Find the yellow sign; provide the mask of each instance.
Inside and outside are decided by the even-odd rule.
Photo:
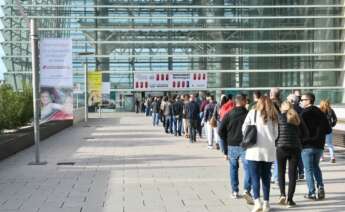
[[[89,106],[94,106],[102,101],[102,72],[89,72],[88,75],[88,82],[89,100]]]

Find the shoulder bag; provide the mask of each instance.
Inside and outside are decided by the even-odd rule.
[[[254,124],[248,125],[246,128],[244,132],[243,139],[241,143],[241,147],[245,149],[249,148],[253,146],[257,143],[257,131],[256,120],[257,112],[255,109],[254,120]]]

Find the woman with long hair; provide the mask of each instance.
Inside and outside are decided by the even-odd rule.
[[[330,101],[328,100],[322,100],[320,103],[320,109],[326,116],[330,126],[332,128],[336,125],[337,121],[337,119],[336,115],[334,111],[331,107]],[[326,144],[329,150],[330,155],[331,159],[331,163],[335,163],[336,161],[334,152],[333,139],[333,134],[332,132],[326,135]],[[322,159],[323,161],[323,156]]]
[[[250,111],[247,116],[242,127],[243,134],[249,125],[256,125],[257,131],[257,135],[256,144],[246,150],[246,154],[245,158],[248,162],[248,166],[252,184],[254,201],[254,207],[252,211],[253,212],[261,211],[266,212],[270,211],[269,199],[270,189],[271,165],[276,159],[276,154],[275,141],[278,136],[278,113],[272,101],[268,97],[264,96],[259,98],[255,108]],[[261,180],[263,189],[264,199],[263,205],[261,204],[260,197],[260,180]]]
[[[281,112],[278,116],[278,138],[276,141],[276,153],[278,168],[278,179],[280,191],[280,195],[279,204],[283,205],[287,205],[287,207],[292,207],[296,205],[293,200],[296,184],[298,174],[297,169],[302,148],[301,139],[308,136],[308,130],[298,114],[293,108],[293,106],[290,102],[286,101],[282,103],[281,108],[280,107]],[[288,176],[289,176],[288,196],[286,199],[285,184],[285,178],[286,166],[287,160],[289,164]]]

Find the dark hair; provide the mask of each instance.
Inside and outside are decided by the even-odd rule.
[[[237,94],[235,98],[235,102],[237,103],[241,103],[241,102],[246,100],[247,96],[246,95],[241,93],[242,94]]]
[[[224,95],[221,99],[221,103],[220,106],[223,106],[227,101],[227,97],[225,96]]]
[[[211,94],[210,98],[213,102],[215,99],[216,98],[212,95]]]
[[[228,94],[227,97],[228,100],[232,100],[233,96],[232,94]]]
[[[304,94],[302,94],[308,97],[309,100],[310,98],[310,103],[313,104],[314,104],[315,100],[315,95],[313,93],[309,92]]]
[[[253,95],[258,99],[262,96],[260,91],[254,91]]]

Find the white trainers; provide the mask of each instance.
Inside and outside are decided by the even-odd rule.
[[[286,203],[286,197],[285,196],[281,196],[279,199],[278,204],[283,205],[287,204]]]
[[[262,211],[265,212],[269,212],[270,210],[270,206],[268,201],[264,201]]]
[[[254,206],[252,210],[252,212],[258,212],[262,210],[262,206],[260,200],[261,199],[255,199],[254,202]]]
[[[238,192],[233,192],[232,195],[233,200],[234,199],[238,199],[239,197],[239,196]]]

